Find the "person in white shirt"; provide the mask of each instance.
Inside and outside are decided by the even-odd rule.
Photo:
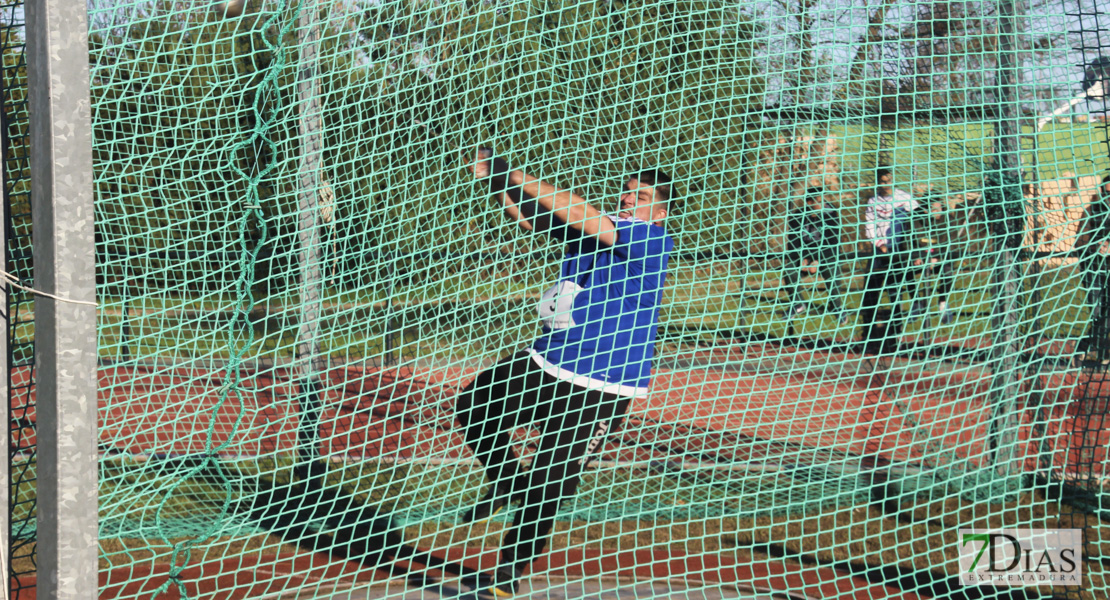
[[[859,318],[863,328],[863,340],[870,350],[894,350],[907,319],[899,305],[903,297],[912,301],[914,281],[910,267],[911,260],[909,235],[910,215],[919,205],[908,192],[893,188],[893,174],[890,168],[881,167],[876,170],[876,192],[868,201],[865,216],[865,234],[874,251],[859,312]],[[876,321],[879,303],[884,292],[888,295],[894,307],[885,326],[878,327]]]

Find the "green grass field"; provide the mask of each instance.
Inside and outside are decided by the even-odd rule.
[[[884,134],[884,149],[889,151],[895,171],[896,185],[931,183],[935,189],[956,193],[973,189],[978,185],[979,174],[984,167],[983,157],[994,155],[992,126],[972,123],[898,130]],[[1026,176],[1027,180],[1044,181],[1062,178],[1067,173],[1080,176],[1105,173],[1110,167],[1110,148],[1107,144],[1107,124],[1101,122],[1073,123],[1051,122],[1035,136],[1033,126],[1022,127],[1023,166],[1028,170],[1036,163],[1036,177]],[[827,130],[841,139],[842,172],[849,175],[858,171],[870,176],[870,168],[874,163],[878,145],[878,130],[856,126],[832,125]]]
[[[411,358],[479,358],[516,348],[539,334],[533,307],[549,282],[489,281],[464,291],[459,280],[447,280],[439,288],[430,284],[396,290],[392,296],[333,291],[325,295],[320,319],[322,351],[341,361],[383,356],[388,347]],[[231,303],[212,299],[165,297],[146,299],[129,307],[126,322],[118,301],[103,298],[99,319],[99,353],[104,359],[123,358],[124,322],[127,326],[127,353],[134,358],[156,358],[184,362],[196,359],[227,359],[235,347],[246,357],[292,357],[300,316],[297,297],[259,298],[251,313],[252,341],[247,348],[245,326],[240,322],[232,336]],[[781,315],[787,304],[786,294],[779,292],[780,274],[775,264],[759,266],[745,261],[721,261],[705,264],[676,261],[670,270],[661,309],[662,343],[679,344],[738,334],[784,338],[791,322]],[[1034,318],[1044,337],[1070,339],[1082,334],[1087,313],[1075,266],[1053,267],[1027,279],[1024,328],[1031,331]],[[910,336],[929,333],[943,338],[978,338],[989,330],[992,303],[989,264],[967,259],[958,278],[949,306],[961,314],[952,324],[940,326],[934,319],[916,322],[906,331]],[[853,326],[838,326],[836,316],[814,311],[792,323],[796,335],[844,340],[852,338]],[[867,260],[855,263],[852,289],[846,300],[849,307],[859,306]],[[820,307],[828,298],[822,283],[802,293]],[[1039,307],[1034,305],[1033,285],[1039,285]]]

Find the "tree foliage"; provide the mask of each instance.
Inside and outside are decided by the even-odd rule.
[[[980,119],[998,103],[997,80],[999,43],[998,18],[998,1],[985,2],[926,2],[914,5],[907,18],[885,20],[882,30],[882,41],[872,45],[873,75],[878,86],[869,102],[883,114],[918,113],[925,111],[955,111],[954,116],[969,116],[973,120]],[[1018,36],[1020,60],[1030,66],[1041,61],[1065,41],[1061,35],[1029,35]],[[1032,110],[1034,87],[1025,85],[1021,99]],[[1029,10],[1043,8],[1044,2],[1038,1],[1025,8]]]

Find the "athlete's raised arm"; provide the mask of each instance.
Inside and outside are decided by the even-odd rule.
[[[560,229],[569,228],[583,235],[595,237],[600,243],[611,246],[616,243],[616,227],[612,220],[579,196],[567,190],[563,190],[519,170],[511,170],[503,159],[494,156],[490,149],[480,149],[469,164],[470,169],[478,179],[490,178],[490,191],[501,199],[507,214],[527,230],[548,232],[562,238]]]

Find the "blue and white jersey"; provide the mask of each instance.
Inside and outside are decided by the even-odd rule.
[[[533,358],[547,373],[580,386],[628,397],[646,397],[651,377],[651,366],[658,324],[658,317],[669,254],[675,245],[663,227],[633,218],[610,217],[616,227],[617,242],[611,247],[600,244],[590,236],[570,245],[561,266],[559,282],[543,295],[538,311],[543,322],[543,334],[532,344]]]

